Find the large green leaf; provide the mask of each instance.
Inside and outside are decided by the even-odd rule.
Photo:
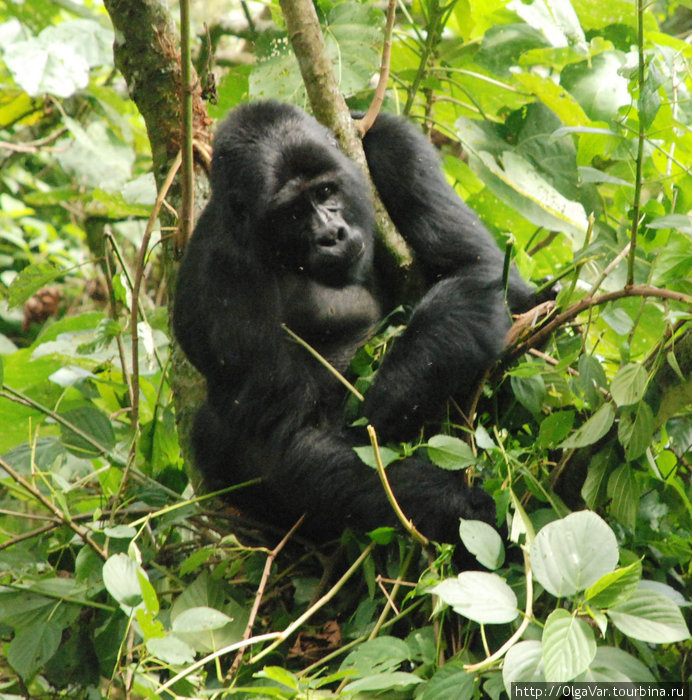
[[[111,422],[106,415],[92,406],[82,406],[65,412],[61,415],[70,425],[61,425],[62,442],[69,451],[78,456],[85,457],[97,456],[112,449],[115,444],[115,436]]]
[[[427,448],[427,453],[430,460],[440,468],[448,470],[458,470],[467,468],[474,465],[477,461],[477,458],[469,445],[458,438],[452,436],[442,435],[435,435],[428,441]]]
[[[48,262],[41,262],[30,265],[22,270],[14,279],[10,285],[8,292],[8,301],[10,307],[20,306],[25,303],[28,299],[42,288],[64,274],[63,270]]]
[[[505,688],[510,696],[512,682],[528,682],[533,683],[546,681],[543,669],[543,659],[541,642],[534,640],[524,640],[513,646],[506,654],[502,671],[502,675]]]
[[[561,75],[561,85],[575,97],[589,117],[594,120],[609,122],[615,119],[620,107],[630,104],[631,100],[628,90],[627,79],[620,73],[625,61],[625,55],[614,51],[602,53],[583,63],[566,66]]]
[[[463,662],[453,659],[437,670],[426,684],[416,695],[416,700],[449,700],[453,698],[457,700],[471,700],[474,693],[474,676],[463,669]]]
[[[579,682],[595,681],[600,682],[652,682],[656,680],[653,675],[640,660],[620,649],[611,647],[598,647],[594,658],[586,671],[575,680]]]
[[[7,647],[7,661],[22,677],[25,681],[29,679],[44,666],[47,661],[56,653],[62,637],[62,628],[50,619],[21,629],[16,634],[14,638]]]
[[[615,419],[615,412],[613,407],[610,403],[606,403],[569,437],[562,442],[562,448],[575,448],[584,447],[595,443],[607,434]]]
[[[596,514],[590,511],[580,511],[548,524],[539,531],[534,540],[530,550],[531,563],[534,575],[540,584],[555,597],[571,596],[593,584],[606,574],[614,570],[618,560],[618,550],[616,538],[611,528]]]
[[[556,609],[549,615],[544,627],[541,644],[545,677],[548,682],[561,682],[571,680],[586,670],[595,656],[597,647],[593,631],[585,621],[563,609]]]
[[[430,592],[438,596],[458,613],[481,624],[500,624],[510,622],[518,616],[517,601],[515,594],[505,581],[496,574],[476,571],[464,571],[455,578],[446,579],[433,587]]]
[[[655,591],[639,587],[628,600],[613,607],[607,613],[615,626],[625,635],[645,642],[659,644],[671,643],[690,639],[689,631],[678,606],[669,598]]]
[[[481,565],[489,569],[497,569],[504,563],[505,555],[502,539],[497,531],[487,523],[477,520],[467,520],[460,518],[459,535],[465,547],[477,560]]]
[[[618,440],[625,450],[625,457],[627,461],[634,461],[642,455],[651,444],[654,432],[654,416],[652,410],[648,404],[643,400],[628,410],[624,410],[618,424]]]
[[[641,579],[642,571],[641,561],[637,560],[628,566],[618,569],[603,576],[597,581],[586,589],[585,596],[589,603],[600,608],[604,608],[627,600],[638,585]]]
[[[635,363],[629,363],[621,368],[612,380],[610,389],[613,399],[618,406],[624,406],[636,403],[642,399],[646,390],[647,382],[647,372],[641,364]]]

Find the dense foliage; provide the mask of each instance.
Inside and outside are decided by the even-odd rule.
[[[502,698],[516,680],[688,680],[692,673],[688,602],[692,594],[692,190],[691,11],[671,0],[640,9],[628,0],[510,0],[417,0],[399,4],[392,44],[390,86],[384,108],[409,114],[439,143],[449,179],[497,237],[527,278],[561,285],[555,308],[528,320],[509,343],[507,362],[489,378],[470,421],[451,405],[444,432],[424,442],[380,448],[385,463],[416,450],[446,469],[463,469],[496,498],[498,530],[474,521],[460,523],[460,537],[480,563],[457,577],[449,549],[423,550],[406,535],[378,530],[367,542],[346,532],[340,546],[316,550],[298,537],[258,527],[191,488],[178,439],[172,393],[178,366],[169,360],[167,228],[151,233],[147,223],[156,196],[147,131],[112,58],[113,29],[101,4],[28,0],[0,7],[0,517],[0,695],[4,697],[273,697]],[[233,14],[217,25],[204,2],[198,9],[198,69],[205,74],[210,47],[217,56],[218,104],[208,106],[213,118],[246,99],[272,97],[306,105],[303,86],[276,3],[231,3]],[[375,3],[320,0],[317,4],[342,90],[354,108],[368,106],[381,50],[384,15]],[[357,387],[366,387],[379,357],[406,319],[402,312],[356,358]],[[375,456],[367,444],[360,453],[374,468]]]

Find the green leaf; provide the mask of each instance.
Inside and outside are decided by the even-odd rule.
[[[227,628],[232,628],[234,620],[223,612],[212,608],[202,606],[182,611],[172,622],[172,630],[176,636],[197,651],[213,651],[230,643]]]
[[[642,662],[621,649],[610,647],[598,647],[596,654],[588,669],[575,680],[579,682],[587,682],[591,681],[602,682],[654,682],[655,678]]]
[[[173,634],[169,634],[164,637],[150,638],[146,640],[146,646],[148,651],[154,656],[164,662],[174,665],[182,665],[192,663],[194,660],[195,653],[193,649]]]
[[[115,445],[115,436],[111,422],[105,414],[91,406],[82,406],[65,412],[61,415],[72,427],[61,424],[61,438],[64,445],[69,451],[79,457],[95,457],[112,450]]]
[[[585,597],[591,604],[600,608],[605,608],[628,599],[637,587],[641,579],[642,571],[641,561],[638,560],[626,567],[617,569],[603,576],[585,590]]]
[[[513,621],[519,615],[516,596],[506,582],[496,574],[476,571],[464,571],[455,578],[446,579],[434,586],[429,592],[440,597],[440,599],[451,607],[459,614],[481,624],[501,624]]]
[[[89,80],[89,66],[86,60],[70,45],[60,42],[54,42],[49,37],[45,38],[40,35],[25,41],[16,42],[5,48],[3,57],[16,82],[32,97],[47,93],[64,98],[70,97],[76,92],[87,87]]]
[[[602,401],[602,396],[599,389],[607,387],[607,379],[604,371],[599,361],[594,357],[590,355],[582,355],[579,359],[578,365],[579,377],[579,381],[586,400],[594,407],[599,405]]]
[[[453,698],[457,700],[471,700],[474,694],[474,677],[463,669],[463,662],[457,660],[448,662],[438,669],[422,689],[417,690],[416,700],[449,700]]]
[[[172,628],[176,633],[183,632],[205,632],[222,628],[232,619],[220,611],[209,607],[195,607],[187,610],[178,615],[173,622]]]
[[[566,66],[561,75],[561,84],[581,105],[586,113],[592,120],[610,122],[614,120],[620,107],[630,103],[627,79],[619,73],[625,61],[624,55],[614,51],[608,51],[595,56],[589,61]]]
[[[564,448],[576,448],[588,446],[598,441],[607,434],[615,419],[615,411],[612,405],[608,403],[602,406],[579,428],[560,445]]]
[[[543,378],[540,374],[535,374],[530,376],[518,376],[512,375],[510,378],[512,390],[518,401],[528,410],[535,415],[540,413],[546,394],[545,384]]]
[[[62,636],[62,628],[53,621],[48,620],[18,630],[14,638],[7,647],[7,660],[16,672],[20,674],[25,681],[29,680],[36,672],[40,670],[55,653],[59,647]]]
[[[581,494],[584,499],[587,508],[595,510],[606,497],[606,478],[613,464],[617,462],[619,458],[615,443],[611,442],[592,457],[588,466],[587,475],[581,490]]]
[[[586,622],[563,609],[556,609],[551,613],[546,621],[542,637],[542,653],[545,677],[547,682],[561,682],[571,680],[586,670],[594,658],[596,653],[597,647],[593,632]]]
[[[531,563],[534,575],[540,584],[550,593],[556,597],[570,596],[592,585],[604,575],[614,570],[618,560],[618,550],[616,538],[612,530],[602,518],[590,511],[580,511],[548,524],[538,532],[530,549]]]
[[[376,470],[377,464],[374,450],[371,445],[352,447],[363,463]],[[397,451],[385,446],[379,446],[379,453],[384,467],[401,458],[401,456]]]
[[[690,636],[687,626],[678,606],[669,598],[657,592],[639,587],[628,600],[609,609],[607,613],[613,623],[623,634],[647,643],[664,644],[687,640]]]
[[[623,410],[618,425],[618,440],[625,450],[625,459],[630,462],[635,460],[641,456],[651,444],[654,432],[654,418],[653,411],[647,403],[643,400],[628,409]]]
[[[350,683],[344,687],[342,693],[371,692],[385,690],[391,688],[402,688],[425,682],[421,678],[411,673],[397,671],[393,672],[383,673],[372,676],[364,677]]]
[[[640,488],[634,471],[629,464],[623,464],[613,471],[608,480],[607,495],[611,500],[610,511],[617,520],[627,527],[633,530],[635,526],[640,498]]]
[[[646,222],[645,225],[647,228],[658,229],[662,229],[673,228],[685,233],[692,233],[692,216],[681,214],[668,214]]]
[[[402,663],[410,658],[410,650],[404,641],[394,637],[384,635],[368,641],[358,646],[354,651],[350,652],[341,664],[341,670],[350,669],[355,669],[358,676],[365,677],[377,673],[385,673],[396,669]]]
[[[651,61],[648,65],[638,104],[639,112],[639,116],[641,127],[645,130],[651,126],[660,108],[660,98],[658,92],[660,86],[664,83],[664,79],[655,62]]]
[[[511,647],[505,657],[502,672],[503,682],[507,693],[511,698],[511,683],[516,682],[546,682],[543,670],[543,659],[541,642],[534,640],[525,640]]]
[[[8,290],[8,303],[10,307],[14,307],[22,305],[32,296],[42,288],[59,277],[64,274],[63,270],[48,262],[42,262],[29,265],[22,270],[14,279],[11,283]]]
[[[136,561],[125,554],[120,553],[110,557],[103,565],[103,578],[104,584],[109,593],[118,603],[126,608],[132,608],[142,604],[143,598],[139,574],[146,575]]]
[[[476,464],[477,458],[469,445],[458,438],[445,435],[435,435],[427,442],[427,453],[429,458],[434,464],[443,469],[450,470],[460,470]]]
[[[646,390],[647,382],[647,375],[646,371],[642,365],[638,363],[629,363],[620,369],[612,380],[610,389],[613,399],[618,406],[626,406],[636,403],[642,399]]]
[[[281,667],[275,666],[266,666],[259,672],[254,675],[259,678],[267,678],[294,690],[298,690],[299,688],[298,681],[295,675]]]
[[[497,531],[487,523],[477,520],[467,520],[460,518],[459,534],[463,544],[468,551],[473,554],[480,564],[489,569],[497,569],[504,563],[505,555],[502,539]]]
[[[575,416],[575,412],[570,409],[565,411],[555,411],[544,418],[540,425],[537,442],[540,447],[553,447],[565,439],[573,427]]]

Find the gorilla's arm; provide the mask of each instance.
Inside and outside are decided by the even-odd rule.
[[[432,287],[415,308],[406,332],[387,355],[366,398],[364,412],[384,439],[411,439],[426,419],[439,418],[448,397],[453,394],[464,399],[471,394],[482,374],[500,355],[510,322],[502,281],[504,256],[489,233],[476,216],[447,183],[442,173],[436,151],[419,131],[398,117],[382,113],[364,139],[365,152],[375,185],[395,225],[414,250]],[[520,311],[534,306],[534,293],[513,268],[509,279],[508,302],[513,311]]]
[[[188,245],[188,251],[179,269],[174,306],[174,331],[186,355],[211,383],[232,381],[252,364],[261,364],[271,367],[276,361],[280,323],[280,306],[279,293],[274,276],[258,263],[255,257],[236,244],[229,234],[229,223],[223,228],[219,222],[218,209],[212,200],[202,214]]]
[[[379,194],[396,227],[414,250],[430,281],[458,273],[482,278],[487,283],[489,273],[498,285],[501,281],[504,257],[491,235],[470,208],[464,203],[447,182],[441,169],[438,153],[418,129],[403,119],[391,114],[381,113],[363,140],[368,166]],[[508,288],[508,303],[513,312],[528,310],[534,305],[534,290],[521,279],[516,269],[512,268]]]

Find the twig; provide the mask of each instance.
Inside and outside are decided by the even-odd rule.
[[[251,659],[253,663],[268,655],[318,610],[327,603],[336,595],[369,555],[375,546],[373,541],[363,551],[357,559],[327,594],[321,598],[282,632],[274,632],[261,635],[237,642],[214,652],[201,659],[184,669],[178,674],[156,689],[155,694],[159,695],[179,681],[210,662],[224,655],[247,647],[257,643],[273,640],[273,642],[255,657]]]
[[[644,0],[637,0],[637,36],[638,58],[638,117],[639,121],[637,139],[638,146],[637,151],[635,178],[634,198],[632,210],[632,224],[630,238],[630,246],[626,287],[631,287],[634,283],[634,270],[636,255],[638,230],[640,222],[640,215],[642,184],[642,176],[645,135],[642,120],[644,102],[643,95],[645,75],[644,40]]]
[[[277,556],[294,533],[306,518],[303,514],[299,519],[282,539],[274,549],[268,554],[262,575],[244,633],[242,639],[246,640],[250,638],[253,626],[261,603],[272,566]],[[226,679],[230,679],[236,672],[243,658],[243,649],[240,649],[237,653],[233,662],[229,670],[226,675]]]
[[[372,126],[383,104],[389,78],[392,41],[392,36],[396,13],[397,0],[389,0],[388,4],[380,71],[378,82],[373,98],[367,111],[363,118],[357,121],[356,126],[362,138]]]
[[[256,656],[251,659],[252,663],[255,663],[269,654],[284,641],[316,612],[333,598],[343,587],[375,547],[375,543],[371,542],[332,588],[304,613],[288,626],[272,643]]]
[[[105,560],[107,556],[105,552],[93,539],[89,532],[72,521],[68,513],[63,512],[41,493],[41,491],[28,481],[8,464],[1,456],[0,458],[0,466],[9,474],[11,478],[23,488],[36,500],[48,510],[60,521],[69,527],[81,538],[87,543]]]
[[[526,587],[526,606],[523,620],[513,635],[495,652],[482,661],[477,663],[464,665],[464,670],[470,673],[483,670],[491,666],[503,656],[514,644],[518,642],[526,629],[530,624],[533,613],[533,581],[530,560],[527,549],[523,547],[523,553],[525,569]]]
[[[384,466],[381,457],[376,433],[373,425],[368,425],[367,429],[376,459],[377,471],[389,502],[393,509],[398,519],[406,530],[416,542],[420,543],[424,547],[429,546],[429,540],[421,533],[417,530],[412,521],[408,519],[399,505],[386,476]]]
[[[323,357],[320,353],[284,324],[280,326],[288,333],[291,338],[304,348],[339,381],[355,396],[361,401],[365,401],[362,393],[357,390],[338,370],[331,365],[327,359]]]
[[[679,292],[645,285],[631,286],[595,297],[586,296],[562,313],[556,316],[534,333],[531,337],[521,344],[507,350],[502,361],[509,362],[524,354],[533,346],[540,346],[558,328],[575,317],[580,313],[592,307],[605,304],[626,297],[655,297],[677,301],[692,306],[692,297]]]
[[[593,296],[597,291],[602,283],[610,273],[627,255],[631,248],[631,243],[628,243],[624,248],[607,266],[599,276],[592,286],[587,296]]]
[[[192,231],[193,225],[194,193],[193,132],[193,88],[191,81],[190,28],[190,17],[189,0],[181,0],[179,8],[180,12],[181,79],[181,104],[182,122],[181,126],[182,136],[181,142],[182,166],[181,214],[175,242],[178,251],[182,251]]]
[[[159,191],[147,224],[139,252],[132,289],[131,317],[130,321],[132,338],[132,402],[131,423],[136,433],[139,414],[139,361],[138,322],[139,300],[149,242],[163,202],[168,193],[174,178],[182,162],[182,153],[179,151]]]

